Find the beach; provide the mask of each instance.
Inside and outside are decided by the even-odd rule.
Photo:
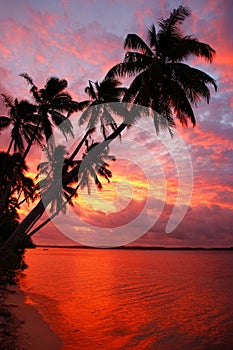
[[[11,286],[5,287],[0,287],[0,350],[45,350],[53,350],[60,349],[62,345],[62,342],[51,329],[49,325],[43,320],[36,308],[31,305],[27,304],[24,293],[20,290],[18,286]]]

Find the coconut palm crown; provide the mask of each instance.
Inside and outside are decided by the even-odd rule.
[[[213,48],[207,44],[201,42],[196,38],[190,35],[183,35],[180,27],[184,20],[190,16],[191,12],[188,7],[180,6],[174,10],[167,19],[161,19],[158,23],[159,30],[157,32],[154,23],[148,31],[148,44],[136,34],[128,34],[124,43],[124,48],[128,50],[125,55],[124,61],[114,66],[107,74],[106,78],[119,77],[134,77],[124,97],[123,102],[130,102],[151,108],[158,113],[153,114],[155,128],[158,133],[160,126],[165,126],[172,134],[172,130],[175,125],[174,116],[181,122],[182,126],[187,126],[189,119],[194,127],[196,122],[192,106],[203,98],[209,103],[210,95],[209,84],[213,85],[216,92],[217,88],[215,80],[203,71],[192,67],[182,62],[193,56],[202,57],[209,62],[212,62],[215,52]]]
[[[50,77],[47,81],[44,87],[40,89],[35,85],[31,77],[27,73],[23,73],[19,75],[24,78],[31,87],[30,91],[36,104],[37,108],[38,120],[38,124],[41,128],[45,137],[47,142],[51,148],[52,153],[54,149],[53,138],[53,126],[55,125],[59,127],[66,138],[69,135],[73,136],[72,125],[69,119],[70,114],[75,111],[79,110],[79,106],[78,102],[74,101],[70,95],[66,90],[68,84],[65,79],[60,79],[56,77]]]
[[[89,80],[89,86],[85,87],[85,91],[88,95],[90,99],[88,104],[88,108],[83,112],[80,118],[79,122],[80,126],[87,122],[87,130],[91,130],[95,128],[98,123],[100,123],[100,127],[103,135],[106,140],[108,128],[109,128],[113,131],[117,129],[117,124],[114,118],[114,115],[119,114],[119,107],[117,110],[115,102],[120,102],[126,90],[124,87],[120,87],[121,82],[119,80],[112,78],[107,78],[100,82],[93,82]]]
[[[0,116],[0,130],[6,129],[10,126],[12,126],[10,143],[8,147],[7,154],[9,154],[11,150],[12,146],[14,146],[14,152],[18,152],[22,154],[25,150],[25,140],[28,144],[32,139],[40,144],[42,137],[39,127],[35,125],[36,121],[36,115],[35,117],[36,110],[36,106],[25,100],[18,101],[18,98],[14,99],[10,96],[2,94],[4,103],[8,110],[8,116]]]

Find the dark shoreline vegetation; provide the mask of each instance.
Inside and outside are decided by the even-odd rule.
[[[2,262],[0,265],[0,288],[9,285],[17,285],[18,281],[22,275],[24,270],[28,267],[28,266],[25,261],[24,256],[24,251],[19,251],[11,253],[11,254],[6,261]]]
[[[210,101],[210,86],[217,90],[216,81],[206,73],[185,63],[191,57],[200,57],[211,63],[216,51],[209,45],[200,41],[192,35],[185,35],[181,29],[181,25],[191,14],[190,8],[181,5],[173,10],[168,18],[159,20],[157,30],[154,24],[148,29],[146,42],[136,34],[128,34],[124,43],[125,55],[124,60],[111,68],[101,82],[89,80],[88,85],[85,89],[88,99],[80,102],[73,100],[67,89],[68,85],[67,80],[51,76],[42,88],[37,87],[32,78],[26,73],[19,74],[29,86],[30,100],[19,100],[8,95],[2,94],[4,104],[7,111],[7,116],[0,116],[0,131],[10,128],[11,132],[8,146],[5,152],[0,152],[1,167],[0,176],[0,264],[10,271],[15,263],[15,270],[24,269],[23,249],[33,246],[31,237],[61,212],[65,214],[67,204],[74,206],[74,201],[79,189],[87,188],[90,194],[92,184],[102,190],[102,180],[109,182],[113,174],[109,167],[115,156],[109,154],[111,142],[122,137],[122,133],[132,126],[141,118],[149,117],[153,119],[156,134],[165,129],[172,137],[177,120],[184,127],[197,125],[193,109],[200,100]],[[65,146],[56,144],[54,129],[58,127],[66,138],[73,136],[73,126],[69,116],[79,113],[79,126],[87,125],[83,137],[71,155],[67,153]],[[35,144],[45,154],[46,160],[38,164],[36,179],[29,178],[27,162],[28,155]],[[20,221],[20,208],[25,201],[30,207],[29,213]],[[52,215],[40,224],[37,224],[48,206]],[[113,249],[174,249],[172,248],[120,248]],[[122,86],[121,80],[130,79],[129,87]],[[118,125],[115,119],[120,120]]]

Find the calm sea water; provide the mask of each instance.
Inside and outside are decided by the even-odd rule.
[[[148,349],[210,350],[214,349],[227,350],[233,349],[233,253],[224,251],[179,251],[101,250],[53,249],[45,250],[38,248],[26,252],[26,262],[30,265],[20,283],[22,289],[26,294],[29,302],[33,303],[53,329],[64,342],[63,350],[88,349],[92,350],[105,349]]]

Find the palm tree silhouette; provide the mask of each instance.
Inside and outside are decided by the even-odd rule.
[[[98,149],[98,143],[93,143],[89,144],[87,139],[85,140],[86,150],[82,157],[84,159],[70,162],[70,158],[63,157],[66,154],[64,146],[58,146],[52,165],[53,169],[51,173],[51,161],[41,163],[39,167],[41,175],[46,174],[45,178],[40,181],[40,187],[44,188],[44,192],[49,189],[49,185],[53,177],[55,176],[50,174],[55,172],[56,176],[60,177],[62,166],[62,177],[64,180],[62,184],[62,188],[56,192],[56,196],[53,196],[51,200],[51,209],[52,215],[31,231],[32,224],[25,231],[28,237],[31,237],[61,212],[65,213],[67,204],[73,205],[72,198],[76,196],[79,188],[83,189],[83,188],[87,187],[89,195],[91,193],[92,181],[93,180],[98,189],[102,190],[102,184],[99,177],[105,178],[109,183],[112,176],[112,173],[107,162],[111,161],[115,161],[115,157],[108,154],[109,150],[108,149],[101,152]],[[40,206],[38,202],[38,207],[40,212],[40,216],[42,215],[41,210],[45,211],[45,208]],[[74,189],[73,184],[76,184]],[[50,180],[47,179],[51,176]],[[69,178],[67,182],[67,177]]]
[[[135,77],[129,87],[124,97],[123,101],[150,107],[158,113],[153,113],[154,125],[158,133],[160,126],[165,126],[172,135],[172,130],[175,125],[174,116],[181,121],[182,126],[187,126],[189,119],[194,127],[196,122],[192,106],[196,104],[200,99],[204,98],[208,104],[210,97],[210,92],[207,85],[212,84],[217,91],[217,87],[214,79],[204,72],[181,62],[192,56],[199,56],[211,62],[215,51],[208,45],[189,35],[184,35],[181,30],[180,26],[186,18],[192,14],[188,7],[180,6],[174,10],[167,19],[161,19],[158,24],[160,29],[156,32],[154,23],[148,31],[148,44],[140,37],[136,34],[128,34],[124,43],[124,48],[129,50],[125,55],[124,61],[111,68],[107,75],[108,78],[117,77]]]
[[[87,187],[89,195],[91,192],[91,185],[92,179],[99,190],[103,189],[102,188],[102,184],[99,177],[100,176],[106,179],[109,184],[112,173],[109,167],[109,161],[115,161],[115,157],[109,154],[109,148],[101,149],[99,148],[100,144],[96,142],[89,144],[86,139],[86,152],[84,153],[82,161],[80,161],[79,176],[79,180],[80,188],[82,189],[85,187]]]
[[[144,115],[147,109],[158,112],[153,114],[154,123],[157,132],[164,126],[171,134],[175,123],[175,116],[183,126],[187,126],[189,119],[194,126],[195,118],[192,107],[203,97],[209,103],[210,95],[208,85],[212,84],[216,91],[217,87],[214,79],[204,72],[181,62],[192,56],[201,56],[211,63],[215,51],[207,44],[200,42],[191,36],[183,35],[180,26],[186,18],[190,16],[190,11],[187,7],[179,6],[168,18],[160,20],[158,33],[153,24],[148,33],[149,41],[148,46],[137,34],[129,34],[125,41],[125,48],[132,50],[126,53],[124,61],[113,67],[107,74],[104,81],[115,80],[119,77],[134,77],[129,88],[122,97],[122,102],[133,103],[132,107],[127,111],[122,123],[116,127],[113,120],[109,119],[112,132],[109,136],[103,133],[105,139],[102,143],[89,145],[85,135],[82,141],[85,142],[88,150],[82,161],[71,169],[63,178],[63,184],[69,184],[75,176],[79,176],[83,186],[90,186],[88,182],[91,176],[95,181],[97,187],[102,188],[97,174],[102,165],[103,175],[110,179],[110,173],[106,172],[108,164],[106,160],[97,157],[108,150],[108,146],[128,125],[141,116],[140,113],[133,114],[138,104],[149,108],[143,109]],[[61,187],[58,182],[54,182],[46,190],[44,201],[40,200],[13,233],[4,246],[0,258],[4,259],[17,244],[31,229],[41,216],[45,209],[57,194]],[[98,121],[103,124],[103,110],[98,108],[100,97],[100,84],[89,82],[89,86],[86,91],[90,96],[90,101],[97,112],[92,114],[87,110],[81,118],[81,124],[87,121],[89,127],[95,127]],[[34,84],[28,75],[24,76],[32,87],[31,90],[35,99],[41,106],[40,97],[41,93]],[[72,161],[77,153],[78,146],[71,157]],[[50,128],[48,134],[52,133]]]
[[[38,185],[40,189],[40,193],[43,194],[49,187],[52,183],[60,180],[64,176],[75,166],[81,163],[78,161],[73,161],[68,164],[68,160],[65,156],[67,152],[64,145],[58,145],[54,150],[53,154],[51,155],[47,148],[45,150],[48,161],[41,162],[37,169],[39,171],[36,177],[39,181]],[[76,190],[69,184],[73,184],[78,181],[78,176],[74,176],[69,183],[64,184],[61,189],[57,194],[57,196],[52,199],[51,203],[51,207],[50,211],[53,213],[55,210],[59,212],[66,213],[66,206],[62,205],[68,200],[69,205],[73,205],[71,198],[74,196],[76,195]],[[73,196],[69,198],[71,194]]]
[[[4,194],[6,186],[7,188],[10,184],[10,194],[8,198],[2,211],[0,217],[5,216],[6,220],[9,214],[15,213],[22,203],[26,200],[29,205],[29,202],[34,200],[36,191],[36,188],[33,180],[29,177],[25,175],[28,169],[28,168],[20,153],[14,153],[10,155],[5,152],[0,152],[0,163],[3,164],[3,163],[7,164],[4,170],[4,175],[0,184],[0,197]],[[12,174],[17,171],[17,172],[14,184],[11,183]],[[20,198],[23,194],[24,198],[20,203]],[[1,221],[1,226],[3,223]]]
[[[36,106],[25,100],[18,101],[18,99],[13,100],[13,97],[3,94],[2,94],[4,103],[8,110],[8,116],[0,116],[0,130],[5,129],[12,125],[11,133],[11,137],[9,145],[7,149],[7,155],[9,155],[13,146],[14,151],[23,154],[25,150],[25,140],[28,145],[33,139],[33,142],[41,143],[42,137],[40,130],[36,124],[36,118],[35,114],[36,110]],[[6,156],[2,164],[2,168],[0,174],[0,183],[3,177],[5,168],[6,168],[7,164],[8,157]]]
[[[0,131],[12,125],[11,134],[11,139],[7,150],[7,154],[11,154],[10,153],[12,146],[14,147],[14,152],[18,152],[22,154],[25,149],[25,141],[28,143],[33,139],[39,143],[41,142],[42,137],[36,124],[36,106],[25,100],[18,101],[17,97],[15,100],[10,96],[2,94],[4,103],[8,110],[8,116],[0,116]]]
[[[9,155],[11,150],[12,146],[14,146],[14,150],[22,154],[21,161],[14,170],[11,174],[11,180],[5,188],[5,190],[2,194],[0,201],[0,211],[3,210],[11,194],[11,189],[15,184],[20,168],[27,156],[31,148],[32,144],[36,142],[40,145],[43,138],[41,132],[40,128],[37,121],[36,106],[32,104],[26,100],[18,101],[18,99],[13,100],[12,97],[2,94],[4,98],[4,103],[8,109],[8,116],[0,116],[0,129],[6,128],[12,125],[11,135],[11,139],[6,153]],[[1,183],[7,166],[8,157],[5,157],[2,165],[2,169],[0,175],[0,181]],[[25,150],[25,140],[27,145]]]
[[[87,123],[86,132],[84,136],[75,149],[69,158],[71,163],[73,161],[82,147],[94,131],[98,123],[100,124],[100,128],[105,140],[107,136],[108,129],[115,131],[117,130],[117,124],[113,116],[114,115],[120,115],[125,117],[126,111],[123,107],[120,110],[119,105],[113,103],[116,102],[120,102],[125,94],[126,88],[120,86],[121,82],[116,79],[112,79],[106,78],[101,83],[89,81],[89,85],[85,88],[85,92],[89,95],[89,100],[85,100],[79,103],[79,110],[84,110],[79,120],[79,124],[80,126]],[[120,133],[118,135],[120,138]]]
[[[18,211],[23,203],[27,202],[28,205],[36,199],[37,195],[37,190],[36,186],[34,182],[31,178],[26,175],[28,168],[20,153],[14,153],[10,155],[5,152],[0,152],[0,164],[4,163],[8,165],[5,168],[4,175],[0,184],[0,197],[4,193],[5,189],[11,182],[12,173],[16,172],[17,169],[17,174],[14,185],[10,189],[10,194],[7,200],[3,209],[0,214],[0,245],[4,243],[10,236],[18,226],[20,217]],[[22,239],[26,243],[32,243],[30,240],[28,241],[29,236]],[[25,197],[20,201],[21,196]]]
[[[65,137],[69,136],[73,136],[72,127],[69,117],[73,112],[79,110],[79,103],[73,100],[69,93],[65,90],[68,84],[65,79],[60,79],[56,77],[50,77],[44,87],[40,89],[35,85],[31,77],[27,73],[23,73],[19,75],[24,78],[31,87],[30,91],[32,94],[37,107],[38,120],[38,124],[41,128],[46,139],[47,144],[52,153],[55,147],[53,137],[53,127],[54,125],[60,128]],[[64,112],[68,113],[65,116]]]
[[[119,80],[111,78],[107,78],[100,82],[93,82],[89,80],[89,86],[85,88],[85,91],[88,95],[90,99],[89,101],[88,108],[82,114],[79,121],[80,126],[87,122],[87,130],[92,131],[99,122],[100,124],[101,132],[106,140],[107,134],[107,129],[109,128],[113,131],[117,129],[117,124],[113,116],[114,112],[115,113],[119,114],[119,110],[114,109],[115,104],[111,102],[120,102],[125,93],[126,89],[122,87],[120,87],[121,83]]]
[[[79,109],[79,104],[75,101],[73,101],[70,95],[65,90],[67,86],[67,81],[64,79],[59,79],[55,77],[51,77],[47,82],[44,88],[40,89],[35,85],[31,77],[26,73],[19,74],[31,85],[30,91],[32,94],[36,104],[36,114],[33,115],[36,125],[33,133],[28,137],[27,133],[24,133],[28,143],[23,155],[23,159],[25,160],[34,142],[39,138],[40,143],[42,138],[41,133],[43,133],[46,139],[47,144],[50,151],[53,152],[54,148],[53,129],[53,124],[59,127],[65,136],[69,135],[73,135],[71,122],[68,118],[71,113]],[[10,194],[9,185],[0,201],[0,210],[2,210]],[[9,105],[13,112],[15,109],[13,105],[6,99]],[[13,184],[15,180],[15,176],[14,174],[10,183]],[[25,113],[25,108],[21,110]],[[2,122],[6,124],[6,119]],[[62,114],[65,111],[67,115]]]

